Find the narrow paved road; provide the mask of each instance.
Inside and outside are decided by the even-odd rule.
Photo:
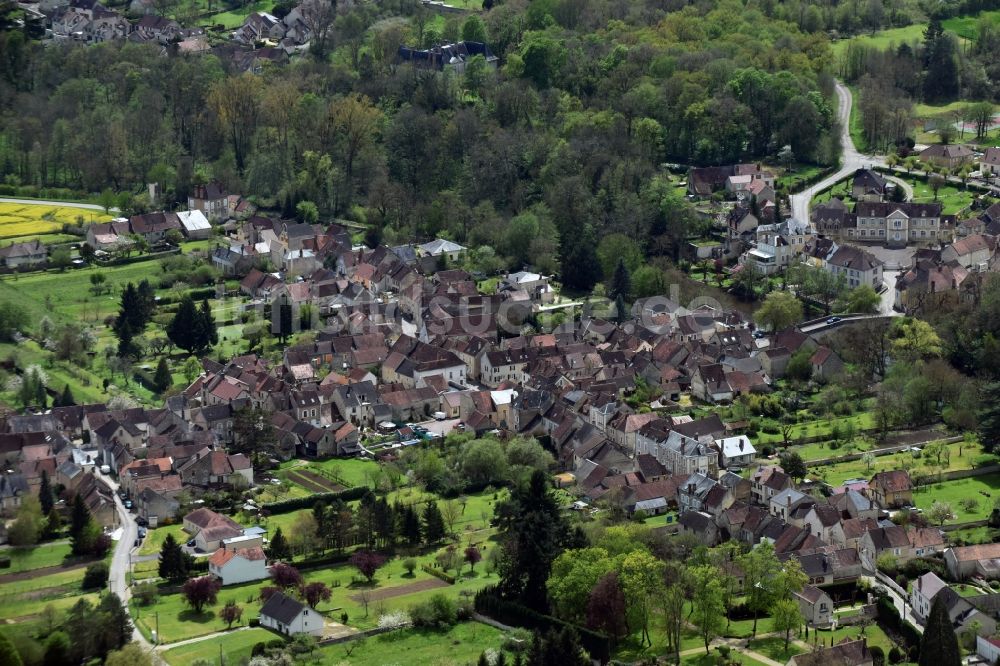
[[[137,525],[133,517],[125,508],[121,498],[117,495],[118,485],[110,476],[98,474],[115,492],[115,501],[122,533],[120,539],[116,543],[109,574],[109,590],[119,596],[127,608],[131,593],[128,578],[131,554],[138,531]],[[136,627],[133,632],[133,640],[139,643],[143,650],[152,652],[153,646]]]
[[[790,197],[791,209],[793,218],[804,222],[809,220],[810,202],[818,193],[850,175],[860,168],[876,165],[885,166],[883,158],[879,156],[862,154],[856,149],[850,134],[850,117],[853,101],[851,92],[847,86],[837,80],[836,89],[838,97],[838,117],[841,128],[842,160],[840,169],[826,178],[803,191]]]
[[[58,201],[10,198],[0,197],[0,203],[10,203],[28,205],[37,205],[78,208],[96,211],[104,213],[104,207],[97,204],[77,203]],[[112,207],[110,212],[118,212],[118,208]]]

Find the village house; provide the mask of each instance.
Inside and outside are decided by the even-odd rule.
[[[867,285],[872,287],[877,291],[881,290],[883,282],[883,262],[869,252],[857,247],[845,245],[839,247],[825,262],[825,269],[835,276],[842,276],[845,284],[850,288],[855,288],[862,285]]]
[[[938,203],[883,202],[869,201],[861,201],[856,204],[852,218],[845,217],[840,232],[841,237],[855,241],[880,243],[892,248],[901,248],[913,243],[927,242],[934,243],[946,237],[942,222],[942,205]]]
[[[988,147],[980,161],[980,171],[984,178],[988,179],[1000,177],[1000,147]]]
[[[812,652],[808,652],[791,657],[785,666],[873,666],[874,660],[872,652],[867,648],[866,639],[852,640],[848,639],[831,647],[823,647]]]
[[[852,180],[852,197],[857,201],[881,201],[887,192],[887,180],[879,173],[871,169],[858,169],[855,173]]]
[[[974,159],[975,153],[969,146],[962,144],[934,144],[921,151],[919,155],[920,160],[927,163],[951,169],[958,167],[970,162]]]
[[[0,249],[0,267],[15,269],[25,266],[34,266],[46,262],[48,258],[47,248],[36,238],[35,240],[19,243],[13,243]]]
[[[498,59],[487,45],[481,42],[461,41],[456,43],[444,44],[428,49],[422,49],[400,45],[397,55],[398,61],[411,64],[416,67],[441,71],[448,70],[461,74],[470,60],[477,56],[482,57],[488,67],[496,70],[498,63]]]
[[[303,633],[315,636],[322,635],[324,627],[323,616],[306,604],[299,601],[280,592],[274,592],[264,604],[260,611],[259,620],[261,626],[272,629],[280,633],[290,636]]]
[[[209,559],[209,573],[217,577],[223,585],[231,585],[266,579],[270,575],[266,565],[266,557],[263,550],[259,545],[248,548],[218,548]]]
[[[965,580],[972,577],[977,576],[992,580],[1000,578],[1000,543],[947,548],[944,552],[944,560],[949,573],[955,580]]]
[[[195,541],[195,547],[202,552],[213,552],[221,548],[224,540],[244,535],[244,528],[228,517],[203,507],[190,512],[183,517],[183,528]]]
[[[773,190],[775,183],[774,175],[757,164],[738,164],[734,165],[711,167],[692,167],[688,173],[688,193],[705,197],[716,191],[724,190],[731,194],[748,193],[754,182],[760,181]]]
[[[777,465],[762,465],[756,469],[751,477],[751,497],[755,503],[764,506],[768,506],[774,496],[785,490],[792,488],[792,479]]]
[[[803,617],[808,625],[815,627],[826,627],[830,625],[833,617],[834,604],[832,598],[824,591],[812,585],[805,585],[800,592],[793,593]]]
[[[902,469],[876,473],[869,482],[868,493],[873,502],[886,509],[912,505],[913,501],[913,486],[908,473]]]
[[[956,264],[969,270],[982,272],[988,270],[990,262],[996,252],[998,243],[996,237],[979,234],[974,234],[958,240],[943,249],[940,256],[942,262],[946,264]]]
[[[188,199],[187,205],[189,210],[198,210],[210,221],[215,221],[225,219],[229,212],[228,195],[220,183],[213,181],[206,184],[196,185]]]
[[[732,467],[743,468],[749,467],[754,461],[757,452],[751,443],[748,437],[744,435],[724,438],[715,440],[714,444],[720,453],[721,459],[721,468],[728,469]]]

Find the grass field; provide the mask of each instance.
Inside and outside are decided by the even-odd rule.
[[[180,523],[174,525],[159,527],[147,531],[147,535],[139,549],[138,554],[143,555],[159,553],[168,534],[173,534],[176,540],[180,543],[185,543],[190,537],[183,531],[183,527]]]
[[[846,638],[856,640],[862,636],[862,627],[843,627],[835,631],[823,630],[815,630],[811,632],[807,642],[812,645],[815,640],[822,640],[828,647],[841,641]],[[864,628],[864,635],[869,646],[879,646],[887,655],[894,644],[880,627],[876,625],[871,625]]]
[[[238,664],[249,658],[253,645],[259,642],[267,642],[281,636],[262,628],[254,628],[229,633],[225,636],[181,646],[165,651],[162,655],[170,666],[185,666],[199,660],[206,659],[211,661],[217,659],[220,653],[224,655],[227,664]]]
[[[936,201],[942,204],[944,214],[956,214],[966,209],[970,206],[976,195],[972,192],[950,184],[940,188],[936,198],[927,181],[910,178],[903,178],[913,186],[914,193],[912,201],[916,203],[931,203]]]
[[[503,632],[490,626],[472,622],[466,622],[457,625],[445,632],[417,629],[404,630],[367,639],[347,656],[344,645],[336,645],[324,648],[318,653],[320,665],[329,666],[344,664],[355,666],[382,666],[388,664],[417,664],[429,666],[462,666],[476,663],[481,653],[489,648],[500,649]]]
[[[0,239],[28,236],[35,234],[45,234],[60,231],[63,224],[75,224],[79,216],[87,222],[108,222],[111,217],[97,211],[69,206],[32,205],[9,203],[0,203]]]
[[[456,584],[409,592],[405,591],[411,584],[438,580],[419,568],[423,564],[432,564],[438,551],[413,556],[418,566],[412,575],[407,574],[403,564],[405,557],[395,557],[379,570],[372,588],[357,582],[358,572],[348,564],[306,571],[303,575],[308,582],[321,581],[332,589],[331,601],[319,605],[318,610],[339,621],[341,613],[348,613],[348,626],[362,629],[374,627],[382,613],[409,607],[441,592],[456,600],[463,593],[472,594],[483,586],[497,582],[496,574],[487,573],[486,563],[481,563],[472,575],[466,565]],[[217,616],[218,610],[230,600],[244,607],[243,624],[257,616],[260,606],[258,599],[261,587],[270,584],[270,580],[226,587],[220,593],[216,604],[197,614],[187,606],[181,593],[160,596],[150,607],[139,607],[133,603],[137,626],[148,635],[155,627],[158,614],[161,641],[170,643],[223,630],[227,627]],[[376,591],[397,590],[398,595],[370,603],[367,613],[361,600],[353,598],[365,589]],[[474,538],[463,538],[457,545],[460,552],[471,542],[478,542],[485,560],[494,546],[486,541],[486,533]],[[268,528],[273,530],[276,517],[271,517]]]
[[[794,656],[801,654],[806,651],[793,642],[789,642],[788,649],[785,649],[785,642],[783,638],[779,637],[769,637],[750,641],[748,644],[748,648],[753,651],[768,657],[778,662],[785,663]],[[794,631],[792,637],[793,641],[795,637]]]
[[[924,31],[926,26],[922,24],[880,31],[872,35],[862,35],[849,39],[843,39],[833,42],[832,49],[835,56],[840,59],[847,50],[849,44],[854,43],[870,46],[883,50],[892,46],[897,46],[903,43],[910,43],[922,41]]]
[[[870,468],[865,462],[861,460],[811,467],[809,475],[818,477],[835,486],[853,478],[869,478],[876,472],[900,468],[901,462],[905,462],[911,466],[911,475],[922,476],[934,474],[938,471],[936,462],[925,456],[917,457],[907,451],[893,454],[876,457]],[[971,468],[981,452],[981,447],[977,444],[970,445],[956,442],[948,445],[950,456],[946,459],[942,457],[942,467],[940,471],[950,471]],[[829,455],[845,454],[853,451],[843,447],[835,451],[830,451]],[[857,446],[854,451],[864,451],[864,446]]]
[[[949,503],[955,516],[954,522],[963,522],[986,519],[992,511],[994,499],[1000,498],[1000,473],[946,482],[919,487],[914,494],[914,505],[925,511],[929,510],[934,501],[939,501]],[[977,506],[969,512],[960,506],[960,501],[966,498],[976,499]],[[992,497],[984,496],[981,492],[989,493]]]
[[[996,24],[1000,24],[1000,11],[985,11],[976,16],[966,16],[950,18],[942,22],[944,28],[967,40],[972,40],[977,37],[979,25],[981,21],[987,21]]]
[[[59,543],[55,544],[46,544],[28,548],[11,548],[0,551],[0,555],[11,558],[11,566],[7,569],[0,570],[0,574],[23,572],[41,568],[61,565],[71,552],[71,547],[69,543]]]

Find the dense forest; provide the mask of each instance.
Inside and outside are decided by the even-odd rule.
[[[831,164],[838,160],[828,39],[732,1],[673,7],[658,0],[631,3],[510,0],[484,13],[431,19],[415,0],[341,5],[325,48],[257,75],[236,72],[224,55],[164,56],[161,48],[127,43],[42,46],[13,31],[0,35],[0,177],[9,185],[61,186],[94,192],[110,186],[119,192],[142,194],[146,182],[159,182],[172,200],[182,202],[193,183],[213,179],[292,215],[298,201],[314,201],[321,213],[372,222],[386,241],[443,236],[551,270],[562,264],[566,284],[586,289],[602,277],[594,259],[595,237],[617,232],[639,240],[648,255],[669,255],[695,219],[680,193],[665,181],[663,162],[721,164],[762,158],[789,144],[797,161]],[[464,39],[486,41],[500,60],[497,72],[475,59],[462,74],[417,69],[395,63],[398,46]],[[145,206],[141,194],[128,201],[127,210]]]

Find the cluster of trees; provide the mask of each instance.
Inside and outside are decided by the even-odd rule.
[[[465,501],[460,498],[441,502],[431,501],[421,504],[391,504],[383,497],[368,493],[354,507],[340,500],[329,503],[318,502],[310,512],[300,514],[288,536],[276,533],[269,550],[269,556],[273,559],[289,560],[294,555],[311,555],[333,550],[337,552],[359,545],[370,551],[392,551],[401,546],[410,548],[438,544],[455,531],[455,525],[465,511]]]
[[[215,319],[207,299],[203,300],[200,307],[195,306],[194,302],[190,296],[186,295],[180,301],[176,314],[167,327],[167,336],[174,345],[190,353],[197,354],[203,353],[218,343],[218,336]]]
[[[0,178],[15,184],[59,185],[92,191],[141,192],[146,182],[160,182],[168,202],[182,202],[195,184],[214,178],[302,219],[337,214],[372,223],[372,238],[390,242],[444,235],[514,265],[529,261],[547,272],[559,270],[566,285],[583,289],[611,276],[594,259],[599,240],[614,232],[635,239],[645,256],[671,256],[699,220],[659,168],[664,161],[716,164],[763,158],[788,145],[796,160],[833,164],[838,157],[831,77],[822,73],[831,61],[828,40],[786,20],[776,4],[770,18],[735,1],[679,8],[656,2],[631,3],[627,8],[602,0],[579,6],[556,0],[528,4],[517,0],[496,5],[482,16],[447,18],[439,31],[415,1],[334,7],[317,55],[255,75],[234,73],[219,57],[162,58],[156,48],[130,43],[42,47],[27,40],[0,41]],[[499,73],[477,60],[460,76],[396,65],[397,47],[465,37],[486,41],[501,60]],[[123,203],[125,212],[142,211],[149,203],[139,194]],[[145,72],[134,86],[119,74],[126,69]]]
[[[120,301],[119,310],[112,329],[118,341],[117,356],[136,359],[139,355],[138,350],[133,343],[133,339],[144,331],[145,327],[152,319],[156,309],[155,290],[148,280],[144,279],[137,286],[130,281],[123,290]]]
[[[554,463],[554,456],[534,438],[518,437],[505,441],[490,437],[476,438],[473,433],[458,435],[450,435],[442,447],[413,447],[405,451],[399,464],[404,469],[412,470],[416,479],[430,491],[447,496],[453,496],[468,490],[477,490],[490,486],[507,486],[523,480],[535,470],[550,470]]]
[[[961,48],[957,36],[943,29],[940,19],[929,21],[922,43],[902,43],[887,51],[865,44],[850,43],[843,59],[841,73],[847,80],[857,83],[861,90],[859,106],[864,137],[870,149],[886,150],[894,146],[913,146],[909,137],[914,100],[940,104],[962,99],[976,100],[941,121],[941,142],[949,142],[955,134],[950,125],[958,121],[975,125],[977,139],[984,136],[994,109],[993,103],[1000,101],[1000,66],[993,55],[1000,44],[1000,31],[987,17],[980,20],[975,38],[969,48]]]
[[[150,663],[149,657],[140,652],[137,659],[131,641],[133,629],[127,610],[119,597],[113,593],[105,593],[96,605],[86,599],[80,599],[64,613],[49,605],[39,614],[40,622],[33,624],[31,631],[19,631],[0,634],[0,662],[14,666],[22,664],[53,664],[86,663],[95,660],[114,666],[142,666]]]
[[[74,555],[83,556],[104,557],[110,549],[112,542],[110,536],[104,532],[100,524],[93,517],[83,498],[80,494],[75,494],[73,500],[68,531],[71,542],[71,550]]]

